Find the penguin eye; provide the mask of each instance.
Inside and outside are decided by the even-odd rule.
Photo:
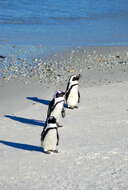
[[[59,97],[59,93],[57,93],[56,96],[57,99]]]
[[[76,77],[75,77],[71,80],[74,81],[76,80]]]

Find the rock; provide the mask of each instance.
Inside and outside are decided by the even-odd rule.
[[[5,56],[0,55],[0,59],[5,59],[7,57]]]

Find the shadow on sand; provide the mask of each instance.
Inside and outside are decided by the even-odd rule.
[[[37,102],[41,103],[45,105],[49,105],[50,101],[49,100],[41,99],[40,99],[36,97],[27,97],[25,98],[36,102]]]
[[[36,97],[26,97],[27,99],[37,102],[41,103],[45,105],[49,105],[50,101],[49,100],[41,99],[40,99]],[[66,104],[63,105],[65,106],[63,107],[68,108],[68,105]]]
[[[8,141],[0,140],[0,143],[5,145],[8,146],[19,149],[30,151],[43,152],[43,149],[40,147],[32,145],[19,143],[16,143]]]
[[[40,120],[29,119],[21,117],[9,115],[5,115],[5,117],[6,117],[13,120],[23,123],[28,124],[40,126],[45,126],[45,122],[44,122]]]

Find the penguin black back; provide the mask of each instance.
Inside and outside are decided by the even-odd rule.
[[[65,93],[65,98],[67,103],[67,101],[69,96],[73,88],[73,87],[78,86],[79,81],[80,77],[80,74],[76,75],[72,75],[69,79]],[[78,90],[78,96],[80,102],[80,94]]]
[[[58,123],[59,121],[60,115],[62,115],[62,118],[64,114],[61,114],[65,112],[64,107],[64,98],[65,92],[58,90],[55,94],[53,98],[49,104],[47,114],[47,119],[46,119],[47,121],[50,116],[54,116],[57,120]]]

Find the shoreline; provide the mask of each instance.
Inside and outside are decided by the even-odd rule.
[[[51,56],[41,60],[37,67],[33,70],[34,74],[30,72],[31,78],[29,76],[10,79],[9,80],[5,79],[0,79],[0,103],[1,101],[0,114],[8,113],[9,111],[13,112],[20,110],[32,104],[26,98],[27,96],[34,97],[40,97],[43,95],[50,94],[49,98],[53,98],[52,97],[55,91],[59,89],[64,90],[66,89],[67,82],[69,78],[72,74],[76,74],[81,73],[80,87],[84,88],[105,85],[113,83],[118,83],[128,81],[128,47],[98,47],[78,48],[68,51],[68,50],[57,54],[57,53]]]
[[[0,59],[0,84],[2,80],[8,81],[13,79],[19,80],[27,82],[35,81],[39,81],[45,83],[51,82],[56,83],[65,81],[71,75],[77,73],[85,74],[88,72],[93,71],[103,73],[114,72],[114,70],[123,72],[127,72],[128,68],[128,46],[116,46],[118,47],[112,46],[101,46],[97,47],[92,47],[78,48],[68,49],[64,51],[57,52],[48,56],[40,58],[36,57],[31,60],[23,59],[12,54],[13,55],[4,59]]]

